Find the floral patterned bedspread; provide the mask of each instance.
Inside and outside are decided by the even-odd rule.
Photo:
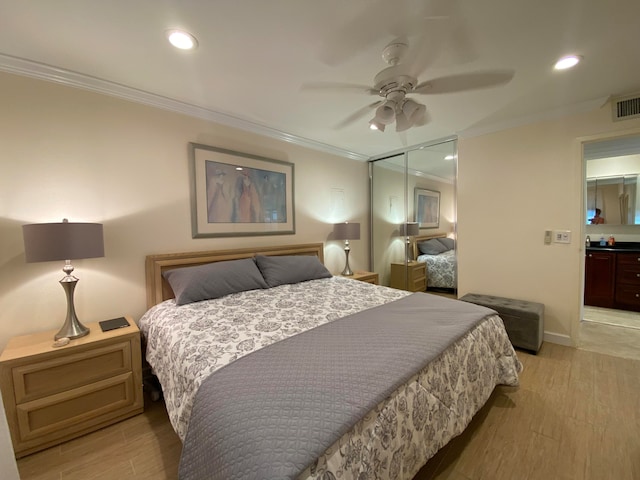
[[[457,288],[456,275],[456,255],[455,250],[449,250],[445,252],[437,255],[431,255],[423,254],[418,256],[417,261],[422,262],[426,262],[427,266],[427,287],[446,288]]]
[[[335,276],[331,278],[238,293],[217,299],[176,306],[175,300],[168,300],[153,307],[139,321],[140,330],[147,340],[146,358],[161,383],[171,423],[182,440],[185,436],[194,396],[202,381],[211,373],[238,358],[270,344],[338,318],[401,298],[410,293]]]
[[[151,308],[138,323],[147,341],[147,359],[161,383],[170,420],[177,434],[184,440],[196,391],[209,374],[238,358],[270,344],[332,320],[401,298],[410,293],[340,277],[334,277],[262,290],[249,291],[178,307],[172,299]],[[497,384],[517,385],[520,366],[499,316],[492,316],[453,345],[438,360],[433,362],[363,419],[302,474],[300,478],[412,478],[426,460],[454,436],[460,433],[486,401]]]

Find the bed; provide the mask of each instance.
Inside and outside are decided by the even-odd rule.
[[[180,479],[285,478],[313,479],[413,478],[426,461],[451,439],[461,433],[498,384],[517,386],[521,367],[500,318],[492,310],[424,293],[411,293],[329,274],[323,267],[323,244],[147,256],[146,262],[148,310],[139,321],[146,345],[146,358],[161,383],[170,421],[183,442]],[[185,272],[184,267],[227,268],[240,259],[244,266],[257,263],[268,287],[243,290],[215,298],[178,305],[184,293],[175,294],[167,279],[170,271]],[[428,362],[412,364],[412,355],[422,355],[431,339],[441,336],[440,330],[449,331],[456,339],[434,349]],[[216,282],[215,288],[253,275],[226,270],[227,280]],[[470,326],[456,332],[458,319],[476,317]],[[299,378],[312,362],[316,362],[310,378]],[[426,316],[418,305],[427,302],[433,313]],[[362,393],[381,384],[379,391],[367,398]],[[402,354],[385,352],[402,342]],[[424,329],[424,340],[414,333],[404,328]],[[419,321],[410,320],[409,310],[421,315]],[[291,283],[280,283],[280,275],[291,276]],[[432,330],[423,328],[427,318],[435,324]]]
[[[455,246],[455,240],[447,238],[445,234],[437,234],[435,235],[426,235],[414,237],[413,243],[414,257],[419,262],[426,263],[427,283],[427,289],[434,288],[453,290],[457,290],[457,262]]]

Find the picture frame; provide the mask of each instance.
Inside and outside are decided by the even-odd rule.
[[[418,223],[420,229],[437,228],[439,227],[440,208],[440,192],[421,188],[415,188],[414,191],[414,221]]]
[[[291,234],[295,234],[294,188],[294,164],[263,157],[190,142],[189,149],[190,160],[192,232],[192,238]]]

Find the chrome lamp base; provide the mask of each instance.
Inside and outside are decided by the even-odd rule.
[[[341,275],[346,276],[351,276],[355,273],[351,270],[349,263],[349,257],[350,249],[349,242],[347,239],[345,242],[345,249],[344,247],[346,258],[346,263]]]
[[[68,261],[63,270],[67,275],[59,281],[65,291],[67,299],[67,313],[65,322],[60,330],[56,334],[54,337],[55,340],[65,337],[71,339],[79,338],[89,334],[90,330],[79,321],[76,314],[74,304],[74,292],[78,279],[71,275],[73,268]]]
[[[406,237],[406,262],[407,264],[413,261],[413,247],[411,243],[410,237]]]

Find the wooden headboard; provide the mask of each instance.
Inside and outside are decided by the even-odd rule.
[[[146,277],[147,309],[175,296],[170,286],[161,274],[165,271],[176,268],[205,264],[214,262],[250,258],[259,255],[271,256],[284,255],[310,255],[318,257],[320,261],[324,264],[323,243],[292,245],[266,247],[258,247],[227,250],[175,253],[150,255],[146,257],[145,269]]]
[[[435,238],[444,238],[447,236],[446,233],[436,233],[438,234],[420,235],[413,237],[412,246],[413,259],[417,259],[420,254],[418,247],[418,243],[427,240]]]

